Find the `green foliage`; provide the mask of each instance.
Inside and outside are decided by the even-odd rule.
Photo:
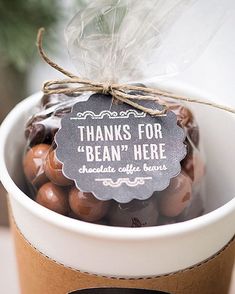
[[[1,62],[14,66],[17,70],[24,71],[32,60],[36,52],[35,40],[38,28],[42,26],[46,28],[53,27],[61,16],[61,9],[58,4],[61,1],[49,0],[0,0],[0,56]]]

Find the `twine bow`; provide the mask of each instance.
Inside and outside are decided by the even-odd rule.
[[[40,28],[37,37],[37,45],[40,55],[45,62],[58,71],[68,77],[68,79],[52,80],[44,83],[43,88],[43,92],[46,94],[72,94],[77,93],[92,92],[106,94],[110,94],[114,98],[148,114],[152,116],[158,116],[163,115],[168,111],[168,106],[165,101],[161,98],[162,96],[176,100],[206,105],[235,114],[235,110],[231,108],[211,102],[197,99],[194,99],[153,88],[132,85],[103,82],[98,82],[86,79],[83,79],[66,70],[51,60],[46,54],[43,49],[42,41],[43,39],[44,28]],[[154,101],[161,105],[161,110],[149,108],[143,106],[133,101],[140,100]],[[142,93],[144,94],[137,94]]]

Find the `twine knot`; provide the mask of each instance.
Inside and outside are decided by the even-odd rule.
[[[101,85],[103,86],[103,90],[102,93],[104,94],[108,94],[112,93],[112,84],[109,82],[105,82]]]

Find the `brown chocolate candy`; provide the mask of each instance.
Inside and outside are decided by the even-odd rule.
[[[47,155],[51,146],[46,144],[38,144],[28,150],[24,157],[23,162],[23,166],[24,172],[26,177],[29,182],[37,187],[39,187],[48,181],[48,180],[45,174],[44,167],[44,162]]]
[[[157,198],[155,194],[152,197],[146,200],[133,200],[128,203],[118,203],[114,200],[109,211],[108,218],[109,224],[113,226],[128,227],[141,227],[152,226],[157,225],[158,217]]]
[[[189,205],[192,197],[192,182],[189,176],[183,172],[182,172],[176,177],[171,179],[170,185],[163,191],[159,193],[159,212],[164,216],[171,217],[175,217],[182,213],[185,208]]]
[[[69,209],[68,196],[65,189],[61,188],[50,182],[49,182],[45,184],[39,189],[39,190],[36,196],[36,202],[49,209],[53,211],[63,215],[67,215],[69,213]]]
[[[42,97],[41,101],[41,105],[46,109],[47,109],[56,105],[60,105],[58,104],[68,101],[70,97],[76,97],[80,95],[81,94],[76,93],[66,94],[66,95],[62,93],[56,94],[57,93],[53,94],[49,94],[51,95],[46,94]],[[63,86],[57,86],[54,88],[59,89],[63,88],[61,87]]]
[[[69,201],[70,207],[73,212],[79,219],[90,222],[95,222],[100,220],[106,215],[110,202],[108,201],[101,201],[95,198],[92,193],[84,192],[79,191],[76,187],[74,187],[70,190],[69,197]]]
[[[192,180],[194,184],[198,183],[201,181],[205,174],[205,165],[203,161],[198,152],[194,152],[191,156],[186,157],[182,162],[182,169],[189,175]]]
[[[73,184],[73,181],[70,180],[63,175],[62,170],[62,163],[56,158],[56,154],[55,150],[50,150],[50,151],[47,156],[45,162],[44,167],[46,175],[52,182],[60,186],[68,186]]]
[[[103,218],[98,221],[95,221],[95,224],[104,225],[108,225],[108,222],[106,218]],[[74,213],[72,212],[74,211],[70,211],[69,215],[67,215],[71,218],[79,220],[79,217]]]
[[[45,127],[42,122],[46,117],[47,116],[33,116],[28,122],[26,126],[25,132],[25,136],[26,138],[29,142],[30,146],[33,146],[44,142],[47,141],[47,135],[48,135]]]
[[[51,144],[54,140],[55,133],[57,132],[60,126],[60,118],[54,116],[50,116],[50,117],[40,115],[40,116],[35,115],[28,121],[25,132],[25,136],[28,141],[29,141],[29,145],[32,146],[42,143],[47,144]]]
[[[187,108],[179,104],[174,103],[170,103],[168,106],[170,110],[172,110],[177,116],[177,120],[178,124],[184,128],[185,128],[186,132],[190,139],[197,148],[199,144],[199,129],[194,117],[191,111]],[[188,138],[186,144],[188,143],[190,145]]]
[[[184,221],[192,219],[198,217],[202,215],[204,211],[204,203],[202,198],[200,194],[199,193],[195,195],[194,196],[191,205],[183,211],[183,212],[178,218],[177,216],[177,221]]]
[[[62,102],[67,100],[69,98],[63,94],[50,94],[52,95],[45,94],[42,98],[41,103],[44,108],[46,108],[46,109],[56,105]]]
[[[172,103],[168,105],[169,109],[174,112],[177,116],[177,120],[183,128],[184,127],[188,127],[188,126],[193,124],[194,122],[194,117],[191,111],[187,108],[179,104],[176,103]]]
[[[196,147],[200,146],[199,145],[200,140],[199,127],[197,126],[194,126],[190,127],[187,129],[188,135],[190,139],[194,145]]]
[[[160,216],[158,220],[158,224],[156,225],[166,225],[173,224],[177,222],[176,218],[161,216]]]
[[[54,116],[60,118],[61,118],[66,114],[71,112],[72,108],[73,107],[62,107],[64,108],[59,108],[54,112]]]

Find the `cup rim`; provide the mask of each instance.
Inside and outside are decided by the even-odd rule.
[[[211,224],[217,222],[222,219],[227,215],[235,211],[235,197],[220,207],[202,216],[183,222],[173,224],[158,226],[135,228],[127,228],[93,224],[67,217],[54,212],[38,204],[25,194],[14,182],[8,172],[4,156],[6,139],[7,139],[9,131],[15,123],[16,119],[27,109],[29,109],[35,105],[40,99],[42,94],[41,92],[37,92],[17,104],[11,111],[4,120],[0,128],[0,160],[1,164],[0,173],[0,179],[9,194],[19,203],[36,216],[56,226],[73,232],[98,238],[104,237],[103,238],[115,240],[138,240],[170,238],[175,235],[180,236],[190,231],[191,233]],[[228,115],[233,115],[228,113]]]

